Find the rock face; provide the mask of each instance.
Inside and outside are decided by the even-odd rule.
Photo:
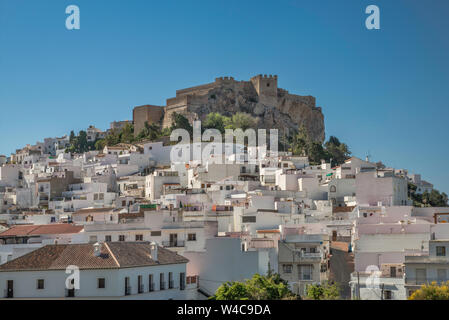
[[[176,91],[176,98],[168,99],[162,123],[164,128],[171,125],[171,117],[174,111],[185,115],[190,121],[197,120],[204,120],[209,113],[216,112],[230,117],[237,112],[245,112],[256,118],[258,122],[258,127],[267,129],[276,128],[280,130],[279,135],[292,133],[302,125],[304,125],[312,139],[318,142],[323,142],[325,137],[324,129],[324,117],[320,107],[316,107],[315,98],[311,96],[302,96],[290,94],[286,91],[277,87],[277,76],[258,75],[247,81],[237,81],[230,77],[218,78],[212,83]]]

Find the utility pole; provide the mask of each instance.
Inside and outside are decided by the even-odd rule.
[[[357,270],[357,287],[358,295],[358,299],[361,300],[360,293],[360,280],[359,273]]]
[[[381,296],[381,300],[384,300],[384,283],[382,283]]]

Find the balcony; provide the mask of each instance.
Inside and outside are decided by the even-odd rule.
[[[307,252],[301,251],[300,254],[300,258],[305,259],[309,259],[313,260],[318,259],[322,259],[323,256],[321,252]]]
[[[175,241],[162,241],[162,245],[165,247],[184,247],[185,245],[185,241],[182,241],[179,240]]]
[[[439,285],[440,285],[444,282],[449,281],[449,279],[428,278],[415,278],[405,277],[405,285],[411,285],[420,286],[426,284],[432,284],[430,283],[435,282]]]

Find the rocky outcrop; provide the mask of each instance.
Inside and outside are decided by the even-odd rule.
[[[176,104],[170,105],[169,101],[175,101],[175,98],[167,100],[166,117],[170,116],[171,112],[178,112],[184,114],[191,120],[195,119],[204,120],[210,112],[216,112],[230,117],[237,112],[245,112],[256,118],[258,122],[258,127],[267,129],[276,128],[280,130],[280,134],[290,134],[298,130],[300,126],[304,125],[312,139],[318,142],[323,142],[325,137],[324,129],[324,117],[320,108],[315,106],[315,98],[311,96],[302,96],[289,94],[286,90],[277,88],[277,78],[258,75],[249,81],[236,81],[231,78],[219,78],[213,83],[188,89],[178,90],[176,100]],[[169,123],[168,117],[164,122]],[[187,102],[179,104],[181,100]]]

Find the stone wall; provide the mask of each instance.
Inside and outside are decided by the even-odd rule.
[[[146,105],[142,106],[134,107],[133,112],[134,136],[138,135],[145,126],[145,121],[149,124],[155,123],[160,124],[164,114],[164,107],[152,105]]]

